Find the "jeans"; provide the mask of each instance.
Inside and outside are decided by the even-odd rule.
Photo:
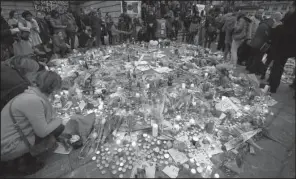
[[[240,40],[239,41],[233,40],[231,46],[231,62],[236,68],[238,58],[237,53],[239,47],[242,43],[244,41]]]
[[[75,47],[75,38],[76,32],[73,32],[67,31],[67,41],[69,44],[71,40],[71,44],[69,45],[71,45],[71,49],[74,49]]]
[[[61,125],[57,127],[57,128],[53,131],[48,135],[52,135],[56,138],[57,138],[61,135],[65,128],[65,126],[61,124]],[[41,138],[35,135],[35,144],[37,144],[41,142],[43,138]]]
[[[154,27],[150,27],[148,24],[147,29],[147,37],[148,41],[153,40],[155,40],[156,39],[155,34],[155,28]]]
[[[220,31],[219,38],[217,48],[217,50],[221,50],[224,51],[225,47],[225,42],[224,44],[225,38],[225,31],[224,33],[221,29]]]

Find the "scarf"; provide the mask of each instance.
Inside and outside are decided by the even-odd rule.
[[[33,93],[37,95],[38,97],[42,98],[45,103],[43,103],[44,105],[45,110],[44,113],[45,111],[46,122],[49,123],[53,120],[54,115],[54,111],[50,101],[49,102],[49,98],[44,94],[36,87],[29,86],[27,90],[26,89],[24,93],[28,93],[32,94]]]

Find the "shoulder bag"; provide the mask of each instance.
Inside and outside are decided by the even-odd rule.
[[[25,144],[29,149],[31,155],[33,156],[37,156],[44,153],[48,152],[52,152],[56,149],[58,145],[56,140],[54,136],[52,135],[50,135],[42,139],[39,143],[32,146],[29,142],[27,138],[18,124],[12,113],[12,109],[11,109],[13,101],[16,99],[14,98],[11,103],[9,107],[9,114],[14,124],[14,126],[20,135]]]

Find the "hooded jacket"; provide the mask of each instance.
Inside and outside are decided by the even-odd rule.
[[[273,19],[270,18],[260,23],[257,29],[255,34],[250,43],[250,45],[252,48],[259,49],[263,46],[262,45],[270,40],[271,29],[274,22]]]
[[[53,110],[52,106],[47,97],[36,88],[30,86],[25,92],[17,96],[6,105],[1,112],[1,161],[7,161],[12,160],[25,154],[30,151],[21,138],[15,127],[9,114],[9,108],[11,103],[12,103],[11,107],[12,113],[20,128],[32,146],[35,142],[35,135],[41,138],[44,138],[57,128],[62,122],[62,120],[54,120]]]

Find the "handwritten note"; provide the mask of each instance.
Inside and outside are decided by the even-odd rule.
[[[174,166],[166,166],[163,170],[163,172],[171,178],[177,178],[179,170],[180,169]]]
[[[239,109],[228,97],[222,96],[222,100],[218,103],[215,106],[217,110],[224,112],[228,110],[232,109],[236,111],[240,110]]]
[[[85,101],[81,101],[79,105],[79,107],[81,110],[81,111],[85,108],[86,104]]]
[[[207,151],[201,150],[195,150],[193,153],[193,157],[196,162],[200,163],[204,163],[204,164],[212,166],[213,164],[210,159],[206,152]]]
[[[183,153],[178,151],[175,149],[169,149],[168,151],[170,155],[171,155],[175,162],[182,164],[188,161],[188,160],[187,156]]]

